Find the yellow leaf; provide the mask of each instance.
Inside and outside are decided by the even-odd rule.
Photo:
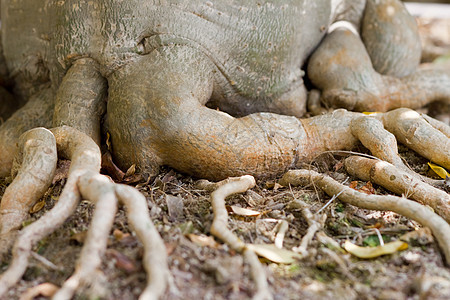
[[[197,245],[202,247],[205,246],[212,248],[216,248],[220,245],[214,240],[214,238],[210,236],[202,235],[188,234],[187,236],[191,241]]]
[[[431,169],[440,177],[444,179],[446,179],[447,176],[450,177],[449,173],[443,168],[430,162],[428,164]]]
[[[255,217],[261,215],[261,212],[256,211],[248,209],[235,206],[228,206],[228,211],[229,211],[237,215],[248,217]]]
[[[367,115],[376,114],[380,112],[362,112],[363,114]]]
[[[37,212],[41,210],[45,205],[45,200],[41,200],[43,201],[40,201],[33,205],[29,212],[32,214]]]
[[[247,244],[246,247],[254,252],[258,255],[271,261],[277,263],[286,264],[290,264],[295,262],[299,259],[304,258],[300,254],[286,249],[281,249],[277,248],[274,244]]]
[[[381,245],[374,247],[361,247],[354,244],[347,240],[344,245],[344,249],[348,252],[360,258],[374,258],[382,255],[391,254],[408,248],[408,244],[402,241],[398,240],[393,242],[387,243],[382,246]]]

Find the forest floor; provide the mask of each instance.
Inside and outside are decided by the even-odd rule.
[[[308,227],[299,207],[298,199],[308,204],[312,213],[326,215],[324,226],[308,246],[308,256],[289,264],[278,264],[266,260],[263,265],[274,299],[450,299],[450,269],[445,266],[442,253],[430,232],[415,222],[394,213],[363,210],[336,200],[320,211],[331,198],[313,186],[292,188],[279,186],[275,181],[259,181],[256,187],[246,192],[227,198],[227,205],[245,208],[258,212],[257,216],[246,216],[230,213],[229,228],[245,242],[255,244],[273,244],[277,235],[278,226],[283,220],[289,224],[283,240],[283,248],[288,249],[298,246]],[[138,182],[132,184],[146,196],[151,212],[151,216],[165,243],[168,252],[171,283],[164,299],[250,299],[255,290],[248,267],[241,255],[231,250],[227,246],[211,237],[209,231],[213,217],[210,201],[210,192],[197,188],[196,180],[166,168],[159,176],[146,183]],[[4,299],[18,299],[29,289],[43,283],[62,284],[72,273],[95,207],[87,201],[82,201],[74,215],[60,228],[36,245],[28,269],[22,279]],[[143,247],[130,230],[122,207],[117,214],[113,229],[110,233],[108,246],[98,278],[91,288],[97,292],[103,291],[106,299],[136,299],[145,285],[145,274],[141,262]],[[339,181],[374,194],[387,194],[386,189],[350,178],[342,166],[343,156],[324,154],[307,167],[327,174]],[[408,249],[372,259],[359,259],[343,250],[342,245],[347,240],[361,246],[377,246],[380,242],[377,229],[385,242],[401,239],[408,241]],[[69,162],[61,160],[58,164],[58,176],[48,192],[35,208],[25,226],[37,219],[53,206],[63,187]],[[400,154],[415,171],[424,175],[429,175],[427,161],[401,145]],[[76,299],[86,299],[90,291],[80,292]],[[0,182],[0,198],[6,187],[5,182]],[[0,273],[7,269],[7,261],[0,265]],[[430,30],[425,25],[421,30]],[[444,117],[450,114],[446,111]]]
[[[445,267],[442,254],[429,231],[415,222],[394,213],[364,210],[335,200],[321,212],[327,216],[323,229],[309,245],[307,257],[290,264],[280,264],[264,261],[264,268],[275,299],[450,299],[450,269]],[[166,245],[172,282],[164,299],[249,299],[255,291],[248,267],[241,255],[232,251],[225,245],[211,237],[209,230],[213,216],[210,203],[210,193],[196,188],[196,180],[165,168],[162,173],[150,183],[139,183],[135,186],[147,197],[152,218]],[[261,213],[256,216],[246,216],[230,213],[229,228],[247,243],[260,244],[273,244],[277,233],[277,226],[283,219],[289,223],[283,242],[283,248],[290,249],[298,245],[309,227],[296,204],[299,199],[309,204],[312,214],[317,213],[331,198],[312,186],[301,188],[280,187],[275,181],[260,181],[255,188],[227,199],[227,205],[246,208]],[[60,228],[36,246],[28,269],[20,283],[10,292],[7,299],[17,299],[29,288],[48,282],[59,285],[73,272],[94,207],[87,201],[83,201],[75,214]],[[137,299],[145,284],[145,273],[140,262],[143,250],[141,245],[130,230],[123,209],[119,209],[110,238],[98,282],[92,287],[97,292],[103,289],[106,299]],[[307,167],[326,173],[338,180],[375,194],[387,194],[386,190],[348,177],[342,165],[342,156],[326,154]],[[339,248],[347,239],[360,246],[375,246],[380,244],[377,229],[385,242],[401,239],[408,241],[408,249],[372,259],[359,259]],[[39,211],[32,214],[29,223],[38,218],[55,204],[61,191],[65,179],[61,176],[44,197]],[[401,154],[415,171],[427,174],[427,161],[401,146]],[[64,174],[70,162],[60,161],[58,174]],[[89,291],[79,295],[76,299],[85,299]],[[324,239],[324,234],[337,243]],[[2,273],[7,266],[3,264],[0,268]],[[42,257],[51,262],[43,264]],[[0,193],[5,189],[3,183]]]

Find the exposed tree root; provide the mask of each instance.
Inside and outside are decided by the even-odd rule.
[[[131,226],[144,246],[143,264],[147,274],[147,286],[140,296],[140,300],[149,299],[158,299],[165,291],[169,277],[169,272],[167,262],[167,254],[165,246],[159,234],[149,216],[147,201],[144,196],[135,189],[124,185],[116,185],[115,188],[120,201],[124,204],[127,210],[128,219]]]
[[[96,274],[100,265],[102,256],[106,248],[107,239],[117,208],[117,197],[127,206],[130,222],[137,232],[138,236],[143,242],[145,251],[144,258],[144,265],[150,276],[147,286],[140,299],[157,299],[165,290],[167,282],[167,263],[165,250],[161,239],[153,226],[149,217],[146,202],[142,195],[130,187],[116,185],[104,176],[99,174],[101,159],[101,154],[98,147],[93,140],[74,128],[64,126],[52,130],[55,137],[59,154],[72,161],[67,182],[59,200],[52,209],[41,218],[21,231],[13,250],[13,258],[7,271],[0,276],[0,296],[5,294],[7,290],[19,280],[27,268],[28,260],[34,244],[60,226],[74,211],[82,196],[96,203],[96,207],[89,232],[74,273],[64,284],[62,288],[54,295],[54,299],[67,299],[72,297],[78,287],[85,285],[89,285],[95,282]]]
[[[6,177],[11,171],[14,157],[17,152],[17,143],[20,136],[26,131],[40,126],[50,128],[53,110],[53,91],[49,88],[37,93],[22,107],[18,110],[0,126],[0,177]]]
[[[14,170],[18,172],[13,181],[5,191],[0,204],[0,258],[8,251],[15,239],[17,231],[21,226],[23,221],[28,217],[28,213],[31,207],[38,199],[42,197],[51,184],[56,167],[56,144],[54,136],[49,130],[42,128],[37,128],[24,133],[19,139],[19,152],[15,159],[15,163]]]
[[[88,199],[93,202],[96,206],[91,222],[85,242],[76,265],[75,272],[63,285],[53,297],[56,300],[71,299],[79,287],[92,285],[96,281],[97,271],[100,266],[102,257],[106,249],[108,236],[113,223],[117,208],[117,200],[114,189],[114,183],[110,182],[106,177],[95,173],[84,173],[80,178],[78,182],[78,187],[83,198]],[[95,290],[94,293],[101,293],[97,295],[92,296],[105,296],[101,291]]]
[[[255,179],[251,176],[246,175],[241,177],[228,179],[214,185],[219,186],[211,195],[211,199],[214,216],[214,219],[210,229],[211,234],[212,234],[230,246],[234,250],[238,252],[243,253],[251,269],[252,276],[257,286],[257,291],[253,299],[272,299],[272,297],[268,287],[267,280],[262,266],[254,252],[246,247],[244,242],[242,241],[227,228],[228,218],[228,214],[225,205],[225,198],[236,193],[242,193],[255,186]]]
[[[446,68],[439,68],[439,66],[422,66],[413,72],[417,65],[406,60],[407,65],[414,67],[407,70],[394,67],[394,72],[399,71],[403,77],[399,78],[387,75],[382,75],[375,70],[370,57],[366,50],[365,46],[359,37],[347,29],[339,28],[328,35],[311,57],[308,66],[308,75],[314,85],[322,91],[321,101],[329,107],[341,107],[356,111],[379,111],[383,112],[401,107],[420,108],[431,102],[439,100],[450,102],[450,71]],[[379,54],[371,55],[380,57],[378,69],[382,72],[389,70],[391,66],[386,69],[387,65],[392,64],[397,60],[386,62],[388,56]],[[380,42],[379,46],[391,51],[392,49]],[[379,34],[377,38],[384,35]]]
[[[426,207],[416,202],[395,196],[368,195],[357,191],[341,184],[330,177],[310,170],[294,170],[286,173],[280,181],[280,184],[288,186],[290,184],[294,186],[301,185],[307,185],[313,183],[318,186],[330,196],[338,195],[339,199],[350,204],[363,208],[377,210],[389,210],[410,218],[431,229],[443,252],[447,262],[450,263],[450,239],[447,238],[450,233],[450,226],[446,221]]]
[[[407,173],[384,161],[365,158],[356,156],[352,156],[345,160],[345,165],[347,172],[365,181],[371,181],[382,186],[395,193],[402,195],[407,198],[413,199],[422,204],[432,207],[435,212],[450,223],[450,195],[443,191],[433,187],[421,181]]]
[[[381,117],[384,127],[390,132],[395,135],[396,139],[401,143],[425,157],[438,164],[450,170],[450,139],[447,134],[450,130],[449,126],[437,121],[430,122],[430,117],[427,121],[418,113],[410,109],[400,108],[375,117]]]

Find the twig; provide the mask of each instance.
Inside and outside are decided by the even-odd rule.
[[[55,270],[61,270],[61,268],[55,265],[55,264],[44,257],[40,255],[35,252],[32,251],[31,254],[32,257],[44,265],[48,268]]]
[[[283,177],[281,181],[283,185],[287,184],[291,184],[295,186],[309,184],[313,181],[329,195],[333,195],[343,191],[339,198],[340,200],[362,208],[377,210],[390,210],[414,220],[425,226],[430,228],[438,242],[443,252],[448,263],[450,263],[450,239],[447,238],[450,233],[450,226],[446,221],[436,214],[419,203],[395,196],[369,195],[354,190],[339,183],[330,177],[318,173],[314,171],[306,170],[294,170],[286,173]]]

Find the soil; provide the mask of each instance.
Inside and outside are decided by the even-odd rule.
[[[408,249],[372,259],[359,259],[344,251],[335,244],[314,238],[308,248],[308,256],[291,264],[278,264],[264,261],[264,267],[274,299],[450,299],[450,269],[445,264],[437,243],[429,232],[413,221],[391,212],[382,212],[360,209],[334,200],[323,212],[327,217],[322,233],[342,246],[347,239],[360,246],[374,246],[380,243],[376,230],[380,232],[385,242],[402,238],[408,240]],[[146,196],[154,223],[164,240],[168,254],[172,281],[164,299],[249,299],[256,291],[250,276],[249,268],[242,256],[211,237],[209,230],[213,216],[208,192],[197,188],[195,179],[164,168],[158,177],[132,184]],[[281,187],[274,181],[260,181],[255,188],[227,199],[227,204],[251,209],[262,213],[256,217],[244,217],[230,214],[228,227],[246,243],[262,244],[273,244],[276,233],[276,224],[285,219],[289,225],[282,246],[288,250],[298,245],[309,227],[296,204],[296,199],[306,202],[313,213],[317,213],[331,198],[312,186],[295,188]],[[18,299],[28,289],[47,282],[60,285],[72,274],[94,207],[89,201],[82,201],[74,215],[67,220],[62,227],[36,245],[28,269],[20,282],[9,293],[4,299]],[[103,293],[103,299],[137,299],[145,284],[145,273],[140,262],[143,250],[141,245],[130,230],[123,208],[117,213],[114,226],[110,233],[108,246],[98,278],[88,290],[80,291],[75,299],[89,299],[93,293]],[[348,176],[342,165],[344,156],[336,154],[324,154],[307,167],[326,173],[337,180],[367,190],[367,183]],[[59,174],[54,183],[30,217],[23,225],[29,224],[44,214],[57,201],[66,179],[64,175],[68,165],[68,161],[59,161]],[[401,155],[416,172],[429,176],[427,161],[404,147],[400,146]],[[368,192],[379,194],[388,193],[382,188],[374,185],[374,190]],[[4,272],[10,261],[0,263],[0,273]],[[0,198],[6,187],[6,181],[0,183]],[[42,296],[34,299],[47,299]]]

